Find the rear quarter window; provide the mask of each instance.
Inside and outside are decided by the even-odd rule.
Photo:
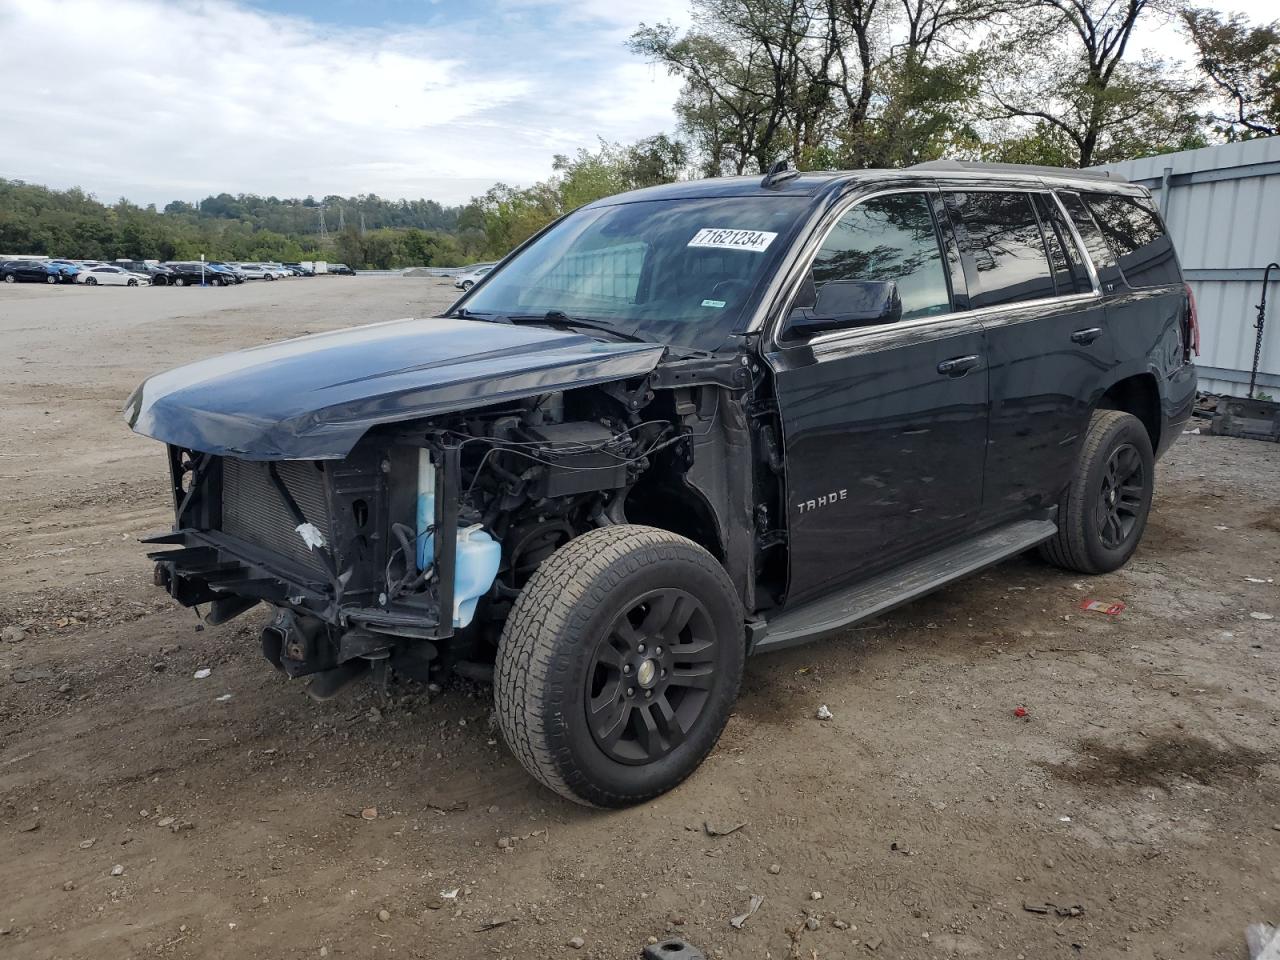
[[[1140,197],[1092,193],[1083,196],[1116,258],[1125,281],[1132,287],[1149,287],[1181,283],[1181,276],[1171,240],[1154,208],[1146,198]]]

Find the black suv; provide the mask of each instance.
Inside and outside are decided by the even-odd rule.
[[[671,184],[601,200],[562,218],[516,250],[440,318],[405,320],[297,339],[183,367],[145,381],[125,409],[134,430],[168,443],[176,525],[156,538],[157,581],[184,605],[209,604],[206,620],[218,624],[264,601],[272,610],[260,642],[271,663],[324,699],[359,677],[492,678],[498,719],[513,753],[546,786],[579,803],[617,807],[660,795],[691,773],[715,744],[736,698],[746,656],[826,636],[1002,559],[1037,547],[1050,562],[1085,574],[1115,570],[1138,546],[1151,504],[1155,460],[1179,435],[1195,398],[1196,313],[1167,234],[1146,190],[1101,174],[940,162],[898,171],[794,173]]]

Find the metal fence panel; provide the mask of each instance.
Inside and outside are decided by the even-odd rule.
[[[1280,262],[1280,136],[1145,158],[1103,166],[1151,189],[1172,234],[1184,272],[1196,295],[1202,334],[1202,353],[1199,360],[1202,390],[1245,396],[1254,351],[1256,307],[1260,297],[1263,269],[1268,262]],[[1270,298],[1275,307],[1263,345],[1258,377],[1259,390],[1280,393],[1280,282],[1280,272],[1273,271]]]

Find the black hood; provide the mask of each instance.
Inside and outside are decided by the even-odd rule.
[[[299,338],[200,361],[148,378],[130,398],[124,413],[135,432],[189,449],[250,459],[333,459],[345,457],[370,427],[447,412],[490,405],[540,393],[645,375],[655,368],[665,348],[657,344],[603,342],[576,332],[457,319],[434,318],[399,320]]]

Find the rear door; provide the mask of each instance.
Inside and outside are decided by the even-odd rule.
[[[1070,476],[1098,388],[1115,362],[1114,345],[1106,333],[1105,312],[1093,276],[1061,207],[1048,189],[967,188],[947,190],[947,206],[955,222],[972,303],[986,329],[990,384],[990,411],[984,479],[984,520],[990,524],[1028,515],[1054,504]]]
[[[951,273],[959,258],[936,189],[894,190],[856,200],[829,226],[795,300],[811,303],[817,289],[830,280],[896,280],[903,303],[903,318],[896,323],[827,332],[801,340],[779,332],[767,357],[773,369],[785,448],[790,567],[788,595],[791,602],[831,591],[841,584],[921,554],[975,522],[980,511],[987,408],[987,375],[981,325],[961,311],[964,279]]]

